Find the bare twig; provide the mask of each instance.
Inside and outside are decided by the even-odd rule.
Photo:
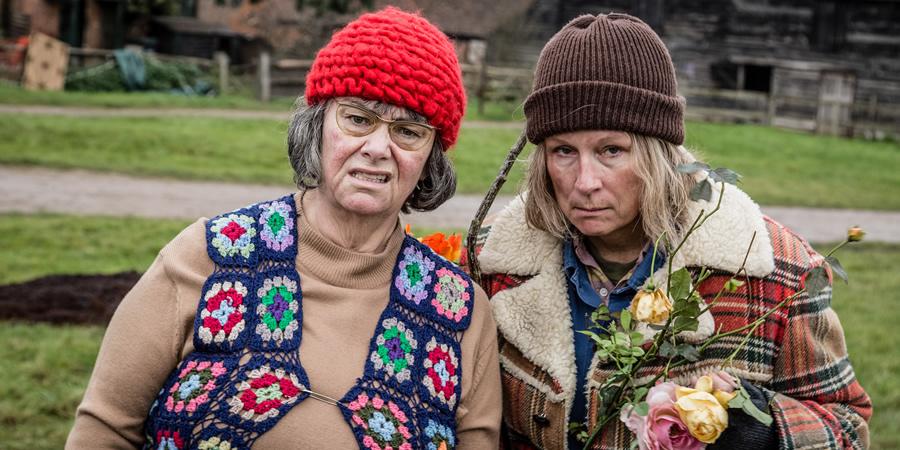
[[[524,128],[515,144],[511,148],[492,185],[480,205],[478,210],[469,227],[466,244],[469,272],[470,277],[474,282],[479,283],[481,279],[481,272],[476,253],[476,244],[479,230],[488,212],[500,189],[505,182],[508,174],[524,147],[527,141]]]

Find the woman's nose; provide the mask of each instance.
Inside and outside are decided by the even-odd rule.
[[[392,141],[390,135],[389,125],[385,123],[379,123],[375,130],[371,133],[364,137],[365,141],[361,150],[364,155],[374,158],[384,158],[391,153],[391,148]]]

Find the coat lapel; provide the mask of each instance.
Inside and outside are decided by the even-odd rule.
[[[519,195],[495,219],[479,258],[484,273],[505,273],[532,277],[521,285],[498,293],[491,299],[492,309],[500,331],[508,341],[521,351],[524,356],[558,380],[563,390],[571,396],[575,386],[574,344],[567,286],[562,269],[563,259],[562,242],[547,233],[529,228],[524,217],[524,202]],[[750,277],[764,277],[774,270],[773,250],[763,216],[758,207],[744,192],[726,183],[721,207],[697,230],[690,236],[672,262],[673,271],[686,267],[706,267],[727,272],[737,272],[746,258],[745,269]],[[700,319],[698,331],[681,333],[688,342],[697,342],[711,336],[716,324],[708,311]],[[712,200],[692,202],[687,206],[691,219],[713,210],[718,202],[721,186],[713,184]],[[665,285],[669,268],[667,264],[653,275],[656,285]],[[642,323],[645,339],[651,338],[654,332]]]

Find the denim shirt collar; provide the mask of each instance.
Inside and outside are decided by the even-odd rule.
[[[602,300],[592,287],[585,270],[577,257],[572,239],[566,239],[564,246],[564,269],[567,279],[575,289],[580,300],[595,308],[599,306]],[[612,292],[610,296],[630,293],[629,300],[645,282],[651,274],[663,266],[666,259],[661,251],[656,255],[655,262],[652,254],[653,246],[650,246],[645,255],[625,284]]]

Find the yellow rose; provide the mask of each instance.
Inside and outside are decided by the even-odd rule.
[[[662,289],[656,289],[651,292],[643,290],[639,291],[635,296],[631,304],[629,311],[637,320],[652,324],[659,324],[665,322],[669,316],[669,312],[673,310],[673,306],[668,297]]]
[[[861,228],[857,227],[853,227],[848,229],[848,241],[853,242],[857,242],[862,240],[864,235],[866,234]]]
[[[712,394],[694,389],[679,387],[676,391],[677,400],[675,407],[688,430],[692,436],[705,443],[710,444],[714,443],[728,425],[728,416],[726,410]]]

